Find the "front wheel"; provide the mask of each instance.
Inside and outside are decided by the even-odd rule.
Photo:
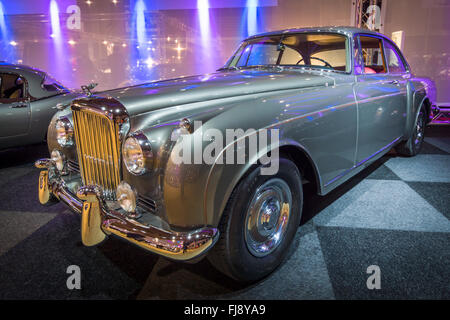
[[[208,259],[216,268],[232,278],[241,281],[255,281],[264,277],[277,268],[284,259],[300,223],[303,200],[301,177],[296,165],[290,160],[281,158],[278,173],[270,176],[260,175],[260,167],[254,168],[235,188],[224,211],[219,228],[221,236],[218,242],[208,255]]]
[[[414,128],[409,139],[395,147],[396,152],[404,156],[411,157],[417,155],[420,151],[422,147],[425,134],[425,129],[427,121],[426,122],[427,113],[425,109],[424,105],[422,105],[419,111],[418,117]]]

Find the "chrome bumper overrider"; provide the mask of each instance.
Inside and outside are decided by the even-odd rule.
[[[82,218],[81,236],[83,244],[90,246],[98,244],[105,239],[107,235],[113,234],[157,254],[176,260],[189,260],[200,256],[213,246],[218,238],[219,233],[216,228],[203,228],[188,232],[177,232],[164,230],[156,227],[143,224],[133,219],[128,218],[123,214],[115,210],[111,210],[107,207],[100,188],[96,186],[84,186],[79,189],[75,197],[66,187],[63,179],[61,179],[51,159],[42,159],[35,162],[35,166],[40,169],[46,169],[41,172],[39,179],[39,199],[42,204],[48,203],[52,195],[69,206],[73,210],[81,214]]]

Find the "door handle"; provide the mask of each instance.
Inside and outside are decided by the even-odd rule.
[[[15,105],[12,105],[11,108],[25,108],[28,106],[25,104],[19,104]]]
[[[399,85],[399,81],[397,80],[393,80],[389,82],[389,84],[398,85]]]

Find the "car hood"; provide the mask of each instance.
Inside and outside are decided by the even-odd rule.
[[[332,77],[323,75],[319,72],[310,71],[290,70],[277,71],[276,69],[268,70],[240,70],[215,73],[197,76],[184,77],[117,89],[96,93],[96,96],[114,98],[125,106],[130,116],[162,108],[210,100],[274,91],[333,85],[334,81]]]

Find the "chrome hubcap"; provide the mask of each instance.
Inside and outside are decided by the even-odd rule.
[[[283,239],[287,227],[290,214],[290,209],[292,205],[292,197],[290,189],[287,183],[281,179],[274,178],[267,181],[256,190],[246,214],[245,231],[245,239],[247,247],[254,256],[261,257],[268,255],[276,249]]]

